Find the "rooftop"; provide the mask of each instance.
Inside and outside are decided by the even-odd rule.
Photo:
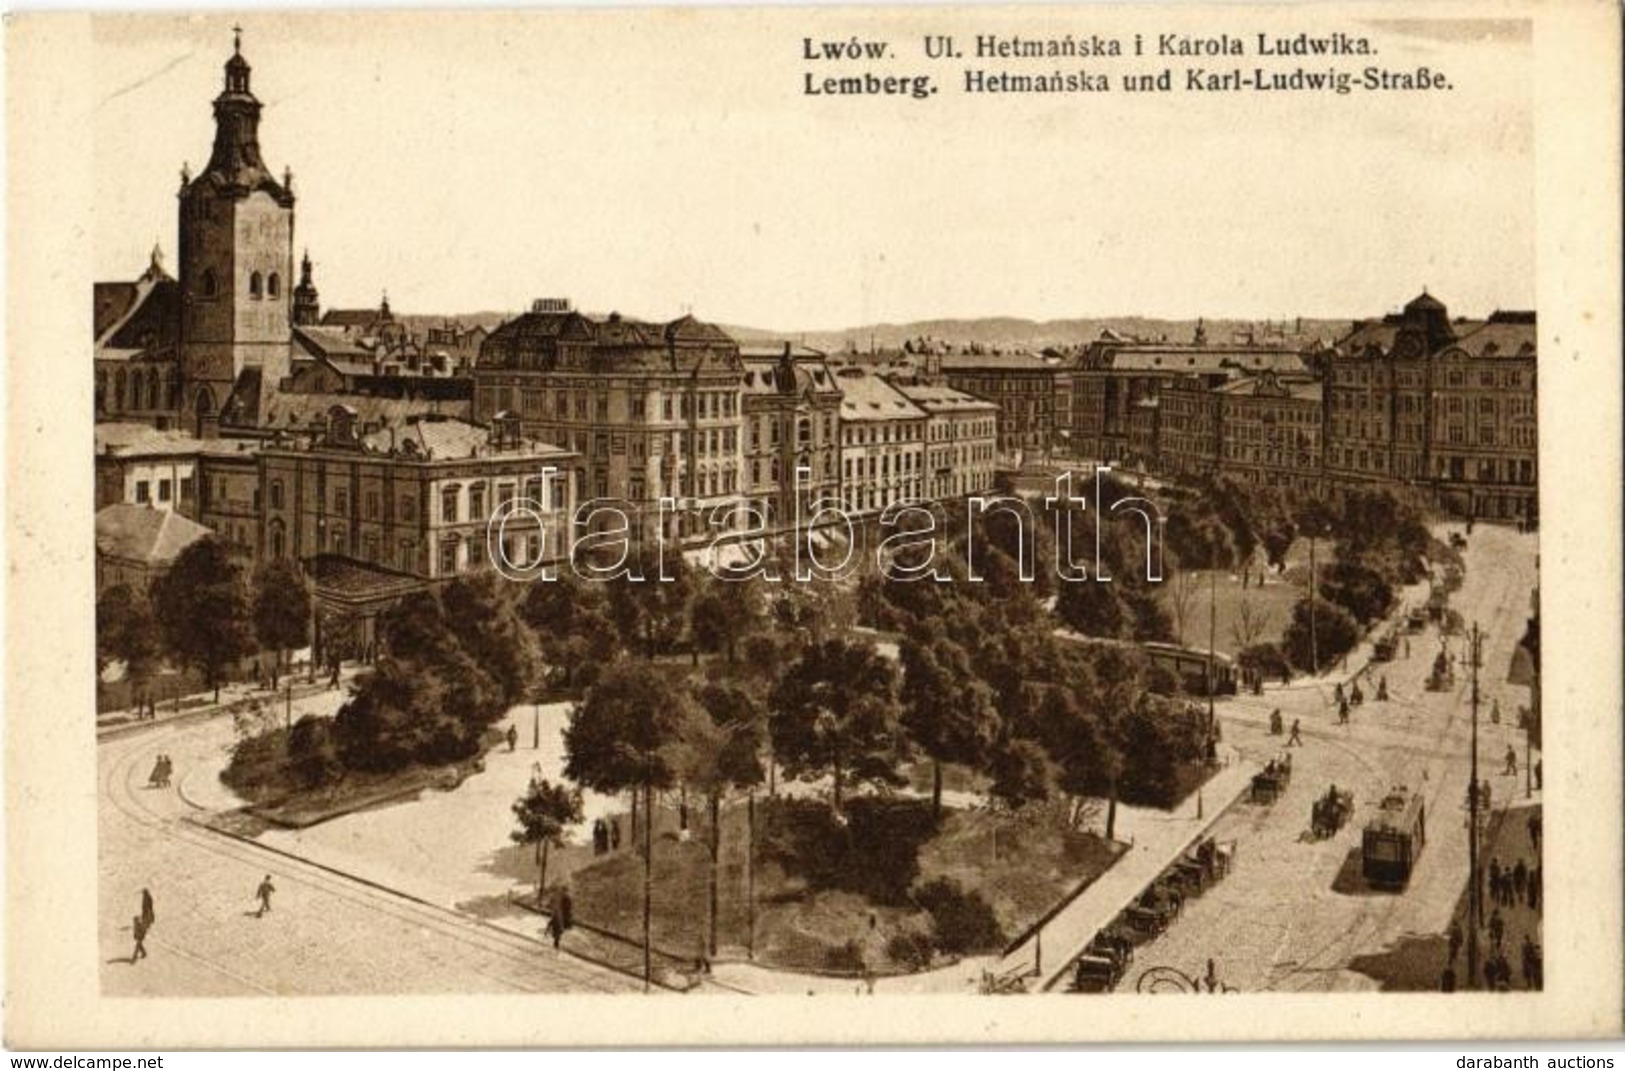
[[[161,510],[148,505],[121,503],[104,507],[94,516],[97,554],[150,565],[168,565],[190,545],[213,534],[209,529],[170,510]]]

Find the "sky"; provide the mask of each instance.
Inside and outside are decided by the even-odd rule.
[[[790,331],[947,317],[1360,317],[1391,311],[1425,287],[1462,315],[1534,306],[1534,218],[1529,35],[1521,23],[1330,22],[1324,12],[1065,9],[895,10],[747,10],[324,15],[256,12],[241,17],[268,166],[294,169],[297,251],[310,250],[324,307],[374,305],[385,290],[398,312],[520,311],[538,296],[568,297],[582,308],[664,320],[690,310],[702,319]],[[174,262],[178,170],[207,162],[232,16],[101,16],[95,36],[95,266],[98,279],[134,278],[157,242]],[[963,67],[1122,73],[1128,60],[925,62],[923,34],[1073,35],[1323,33],[1336,29],[1372,36],[1384,66],[1447,70],[1453,89],[1430,93],[1188,95],[1106,94],[972,96],[958,91]],[[803,75],[853,74],[867,65],[812,65],[802,57],[804,39],[885,39],[895,55],[877,73],[935,75],[942,91],[930,99],[804,96]],[[1197,61],[1217,71],[1259,62],[1250,57]]]

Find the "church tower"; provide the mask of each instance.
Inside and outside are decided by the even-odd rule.
[[[312,272],[312,264],[307,251],[302,258],[301,265],[300,281],[293,294],[292,323],[297,326],[309,326],[317,324],[319,319],[319,295],[313,281]]]
[[[225,88],[213,103],[217,131],[207,168],[193,179],[184,170],[179,194],[180,280],[182,295],[181,351],[184,382],[182,425],[200,436],[217,434],[221,410],[248,369],[257,369],[259,383],[273,386],[289,373],[294,201],[289,172],[279,184],[265,167],[257,140],[261,104],[250,90],[250,66],[242,56],[240,29],[234,41],[234,54],[225,65]]]

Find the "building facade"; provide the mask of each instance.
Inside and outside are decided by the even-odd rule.
[[[998,406],[943,385],[896,383],[896,390],[927,415],[923,490],[926,497],[941,501],[987,492],[993,488],[998,455]]]
[[[745,383],[742,397],[743,493],[767,530],[778,530],[794,524],[798,511],[806,517],[820,500],[839,501],[841,478],[841,442],[839,430],[842,394],[823,354],[786,343],[779,347],[741,347]]]
[[[845,511],[853,518],[876,514],[894,503],[923,500],[926,496],[925,455],[928,415],[884,378],[862,367],[842,367],[837,377],[842,394],[840,432],[842,438],[841,465],[841,496]]]
[[[933,362],[949,387],[997,404],[998,412],[999,451],[1009,460],[1030,460],[1049,456],[1058,446],[1057,432],[1070,427],[1074,419],[1071,374],[1060,362],[1029,354],[960,354],[934,356]]]
[[[742,423],[745,368],[736,342],[718,328],[687,316],[667,324],[643,323],[612,314],[599,320],[574,312],[562,298],[537,301],[531,312],[502,324],[485,340],[475,372],[474,421],[484,422],[501,413],[517,414],[526,436],[561,445],[577,455],[577,485],[583,498],[611,499],[630,505],[652,531],[662,498],[676,500],[667,535],[698,540],[744,525],[739,507],[744,498]]]
[[[1218,470],[1241,482],[1317,495],[1322,489],[1323,393],[1321,384],[1306,377],[1280,377],[1269,371],[1261,376],[1237,380],[1214,391],[1220,402],[1220,442]]]

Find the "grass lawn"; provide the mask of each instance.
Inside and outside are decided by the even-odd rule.
[[[941,825],[931,828],[927,801],[887,801],[884,823],[865,823],[854,800],[851,824],[844,830],[825,824],[823,804],[758,797],[756,810],[755,961],[792,970],[860,973],[866,964],[880,974],[909,969],[886,952],[893,935],[930,932],[931,917],[912,903],[906,891],[938,877],[948,877],[987,900],[1006,939],[1016,936],[1053,906],[1107,869],[1123,849],[1092,834],[1065,829],[1060,808],[1035,807],[1015,816],[976,810],[945,810]],[[656,949],[676,957],[695,956],[704,948],[708,916],[707,879],[709,852],[703,806],[691,806],[693,833],[686,841],[677,836],[675,812],[669,806],[658,809],[654,852],[651,931]],[[577,919],[632,939],[641,937],[642,859],[623,842],[622,850],[576,868],[569,879]],[[747,885],[748,819],[742,800],[723,809],[719,878],[718,944],[721,957],[743,957],[752,944]]]
[[[1252,643],[1278,642],[1289,622],[1292,608],[1306,591],[1296,581],[1307,582],[1306,568],[1300,578],[1295,571],[1289,571],[1287,582],[1275,574],[1266,574],[1266,584],[1259,586],[1256,572],[1244,590],[1238,574],[1221,570],[1215,584],[1210,585],[1209,574],[1204,571],[1190,575],[1182,641],[1185,646],[1205,649],[1209,641],[1211,591],[1216,597],[1216,628],[1214,632],[1214,650],[1234,657],[1243,645],[1238,643],[1237,628],[1246,605],[1254,620]],[[1161,583],[1160,598],[1178,632],[1179,618],[1176,609],[1183,580],[1177,577]]]

